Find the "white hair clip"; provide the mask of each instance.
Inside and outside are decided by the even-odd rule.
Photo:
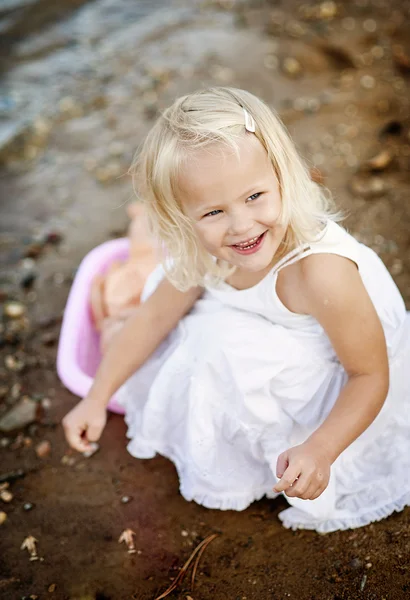
[[[243,110],[245,118],[245,126],[246,130],[252,133],[255,133],[256,129],[256,125],[254,120],[253,118],[243,106]]]

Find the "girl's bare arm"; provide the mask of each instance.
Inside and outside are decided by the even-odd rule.
[[[312,440],[316,440],[326,446],[333,460],[371,424],[381,409],[386,398],[389,385],[389,371],[387,351],[383,329],[373,304],[365,288],[356,265],[349,260],[339,256],[329,255],[310,256],[310,261],[303,266],[306,286],[306,307],[324,328],[349,378],[328,417],[312,436]]]
[[[314,316],[325,330],[349,378],[328,416],[304,443],[288,450],[278,457],[277,476],[281,478],[274,488],[278,492],[285,491],[288,496],[314,500],[321,494],[328,484],[331,464],[373,421],[381,409],[388,393],[389,381],[389,372],[387,352],[383,329],[373,304],[364,286],[356,265],[347,259],[339,256],[322,254],[310,256],[300,262],[298,289],[294,290],[298,300],[298,311]]]
[[[121,330],[115,335],[102,359],[93,384],[88,396],[96,402],[107,405],[111,397],[126,380],[141,366],[178,323],[181,318],[188,312],[202,293],[202,288],[193,288],[185,292],[178,291],[168,280],[164,279],[152,295],[136,309],[135,313],[128,319]]]

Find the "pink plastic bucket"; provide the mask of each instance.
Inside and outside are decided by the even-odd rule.
[[[93,325],[90,310],[89,300],[91,284],[94,276],[104,272],[113,261],[127,259],[129,252],[129,241],[126,237],[106,242],[92,250],[82,261],[75,277],[65,308],[57,355],[57,372],[63,384],[73,393],[81,397],[86,396],[91,386],[97,369],[101,359],[99,348],[99,335]],[[125,410],[112,397],[108,406],[109,410],[116,413],[123,414]]]

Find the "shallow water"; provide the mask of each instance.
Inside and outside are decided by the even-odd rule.
[[[102,82],[108,81],[112,74],[107,64],[119,53],[124,53],[129,46],[141,46],[148,35],[160,35],[163,27],[180,22],[193,13],[195,3],[168,2],[164,0],[106,0],[59,2],[57,11],[54,3],[38,1],[8,3],[23,7],[0,20],[0,31],[3,23],[3,75],[0,88],[0,153],[37,115],[54,116],[58,111],[58,103],[64,95],[68,95],[82,82],[94,78]],[[6,27],[7,22],[14,18],[14,22]],[[34,10],[35,19],[30,19]]]

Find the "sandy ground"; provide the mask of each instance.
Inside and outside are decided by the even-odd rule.
[[[109,18],[109,1],[87,3],[79,17],[72,2],[69,22],[55,20],[28,24],[20,38],[14,29],[9,33],[4,81],[14,103],[14,134],[3,139],[1,180],[1,259],[0,300],[18,299],[27,309],[27,318],[11,320],[2,312],[0,419],[26,394],[37,402],[42,414],[30,425],[1,435],[1,480],[9,480],[13,499],[0,505],[7,517],[0,530],[0,596],[6,600],[25,598],[151,600],[167,588],[197,544],[211,533],[219,534],[204,552],[191,592],[188,577],[171,597],[189,600],[251,600],[296,598],[300,600],[401,600],[410,597],[410,509],[365,528],[323,536],[310,532],[284,530],[276,517],[287,501],[262,500],[240,513],[207,510],[181,498],[174,466],[161,456],[149,461],[134,460],[125,449],[125,426],[120,415],[111,415],[98,452],[90,460],[68,452],[60,424],[61,418],[78,400],[60,385],[54,368],[59,326],[71,281],[81,258],[98,243],[122,234],[126,226],[124,205],[132,196],[131,183],[126,173],[134,152],[158,112],[176,96],[208,84],[226,84],[250,89],[279,111],[307,161],[318,169],[347,216],[346,227],[378,252],[391,271],[410,309],[409,98],[410,47],[408,42],[409,2],[363,1],[338,3],[264,2],[177,2],[131,18],[132,2],[121,1],[122,17]],[[27,536],[35,536],[40,560],[32,562],[20,547]],[[136,554],[129,554],[118,538],[126,527],[134,530]],[[43,459],[36,455],[36,446],[46,439],[52,449]]]

